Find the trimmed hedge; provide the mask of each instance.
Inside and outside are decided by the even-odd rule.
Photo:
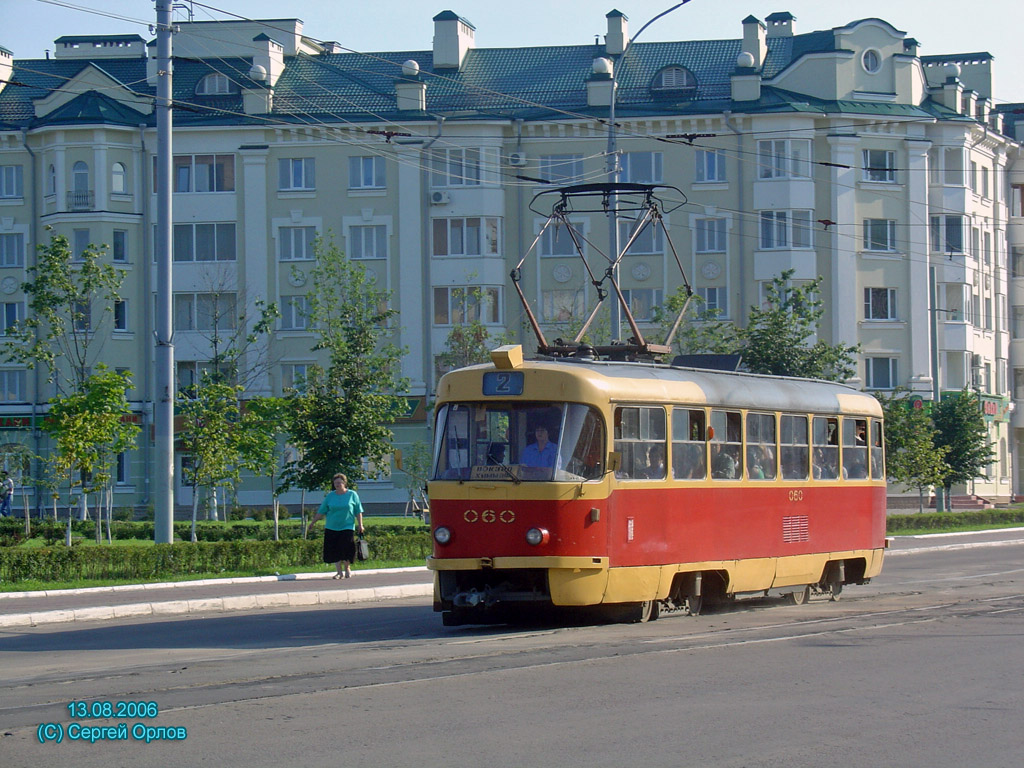
[[[279,568],[321,568],[322,536],[316,534],[307,540],[294,538],[277,542],[258,540],[160,544],[139,547],[57,546],[33,549],[0,547],[0,583],[12,583],[27,580],[52,581],[73,581],[83,579],[121,579],[145,581],[164,580],[205,573],[263,571]],[[396,561],[425,559],[430,553],[431,545],[428,533],[378,533],[374,528],[367,537],[372,561]]]
[[[1016,523],[1024,523],[1024,506],[1012,509],[972,510],[973,511],[900,514],[889,515],[887,519],[887,531],[906,530],[938,530],[966,526],[1010,525]]]

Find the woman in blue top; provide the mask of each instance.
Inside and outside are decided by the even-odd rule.
[[[361,501],[354,491],[347,489],[347,476],[341,472],[333,476],[333,491],[327,494],[311,522],[311,526],[321,517],[325,518],[325,525],[323,549],[323,563],[334,563],[336,570],[335,579],[351,577],[350,565],[355,559],[355,539],[354,532],[357,525],[360,535],[364,532]]]

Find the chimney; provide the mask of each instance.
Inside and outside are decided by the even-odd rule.
[[[628,32],[628,19],[624,14],[617,10],[613,10],[606,15],[607,23],[607,33],[605,43],[605,50],[608,55],[618,55],[623,53],[629,41]]]
[[[262,33],[253,38],[253,47],[255,51],[252,61],[252,69],[249,75],[255,80],[259,80],[272,89],[284,69],[284,49],[282,45],[265,34]],[[259,78],[257,67],[262,67],[264,76]]]
[[[397,80],[395,85],[397,109],[401,111],[426,111],[426,83],[420,78],[420,68],[418,62],[410,59],[404,62],[402,68],[402,77]]]
[[[742,51],[751,54],[754,59],[754,67],[758,69],[762,67],[767,53],[766,38],[766,28],[763,22],[752,15],[743,20],[743,36]]]
[[[467,20],[460,17],[452,11],[446,10],[434,17],[433,62],[434,69],[454,68],[459,70],[466,53],[475,46],[475,27]]]
[[[938,99],[943,105],[957,113],[961,113],[962,107],[962,100],[964,88],[959,78],[961,71],[960,66],[954,63],[950,63],[945,66],[946,79],[941,87],[941,91]]]
[[[612,87],[614,64],[609,58],[603,57],[593,59],[592,68],[592,73],[587,80],[587,100],[588,106],[597,107],[606,107],[611,104],[612,96]]]
[[[754,54],[744,51],[738,55],[735,69],[731,76],[731,100],[736,101],[757,101],[761,94],[761,75],[759,71],[754,65]]]
[[[13,68],[13,53],[0,45],[0,92],[2,92],[12,74]]]
[[[777,12],[771,14],[766,17],[767,29],[767,38],[790,37],[794,36],[794,28],[793,23],[797,18],[788,12]]]

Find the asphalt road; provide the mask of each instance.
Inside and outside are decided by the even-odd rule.
[[[1020,716],[1024,700],[1024,539],[1009,544],[962,537],[898,541],[881,576],[870,585],[847,588],[839,602],[817,601],[791,607],[778,600],[747,601],[697,617],[669,617],[644,625],[507,628],[443,628],[424,597],[384,602],[28,627],[0,632],[0,765],[9,768],[62,763],[77,766],[577,766],[794,766],[856,763],[863,766],[1019,766],[1024,747]],[[157,717],[88,718],[73,716],[67,705],[71,702],[156,702]],[[70,737],[72,724],[115,727],[125,722],[128,739],[92,743]],[[145,742],[147,724],[157,736],[186,736]],[[59,728],[64,741],[39,743],[38,736],[54,737]]]

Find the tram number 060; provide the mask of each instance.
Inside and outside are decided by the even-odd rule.
[[[789,500],[792,502],[799,502],[803,500],[804,496],[804,492],[800,489],[789,490]]]
[[[488,509],[478,513],[476,510],[470,509],[465,511],[463,516],[465,521],[469,523],[483,522],[484,523],[494,523],[499,521],[508,524],[514,522],[515,518],[515,513],[511,510],[503,510],[500,512]]]

